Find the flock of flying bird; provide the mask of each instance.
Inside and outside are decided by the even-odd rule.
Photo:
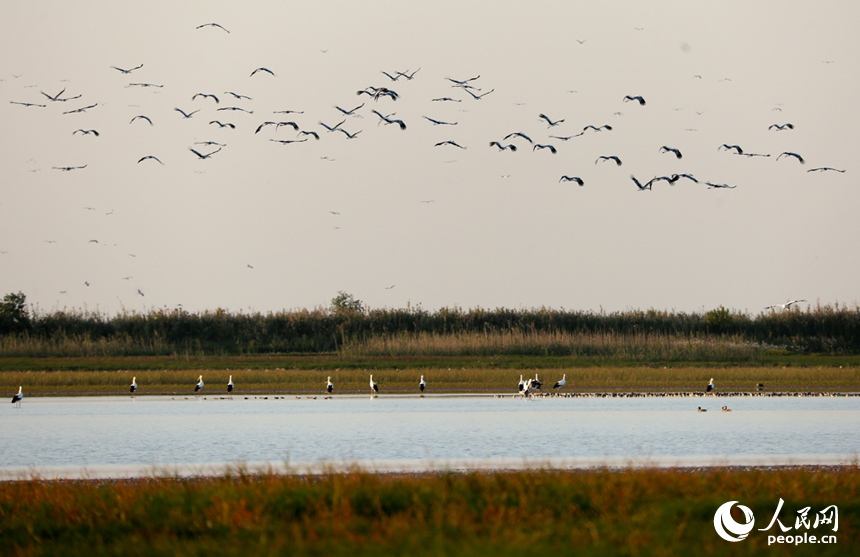
[[[354,105],[334,105],[332,114],[311,117],[302,110],[258,105],[251,96],[234,91],[188,91],[188,101],[194,108],[175,106],[149,106],[128,120],[128,126],[159,129],[159,120],[171,116],[190,123],[205,122],[193,128],[195,136],[204,129],[218,140],[196,141],[188,145],[186,153],[200,161],[207,161],[229,154],[228,139],[244,132],[245,136],[285,146],[339,136],[342,140],[361,140],[362,129],[353,128],[353,124],[366,116],[373,116],[377,125],[405,132],[418,125],[430,126],[450,135],[427,145],[440,149],[465,150],[471,146],[455,133],[464,127],[454,119],[423,115],[416,123],[389,110],[404,103],[400,99],[409,97],[408,82],[422,79],[423,75],[419,69],[402,71],[379,71],[379,82],[354,91],[361,100]],[[536,111],[535,121],[545,125],[547,132],[543,135],[517,130],[495,138],[487,137],[485,145],[497,151],[514,153],[524,149],[556,155],[564,150],[563,144],[575,138],[597,134],[617,133],[621,125],[591,124],[576,127],[573,134],[563,135],[565,119]],[[24,107],[45,108],[51,105],[66,107],[66,103],[77,101],[81,106],[59,111],[64,122],[69,122],[69,132],[81,140],[102,141],[108,134],[82,123],[90,112],[106,109],[102,103],[84,100],[82,94],[67,93],[69,85],[54,93],[39,91],[40,98],[8,101]],[[444,78],[445,93],[430,98],[427,107],[482,105],[481,101],[497,89],[483,87],[480,74],[465,79],[449,77]],[[675,172],[642,180],[630,173],[636,191],[649,191],[658,184],[674,185],[684,183],[700,184],[712,189],[734,189],[736,185],[701,179],[689,172]],[[246,78],[254,80],[255,90],[266,89],[267,80],[278,79],[278,73],[262,65],[248,72]],[[135,157],[137,164],[170,165],[172,155],[167,153],[140,152]],[[736,144],[723,143],[715,149],[738,157],[767,158],[772,154],[750,152]],[[126,77],[142,75],[147,71],[144,62],[136,65],[112,66],[105,70]],[[619,104],[629,103],[636,110],[649,110],[650,106],[642,94],[618,95]],[[660,155],[667,155],[676,161],[685,160],[681,145],[651,146]],[[593,165],[623,166],[624,162],[619,154],[608,153],[597,156]],[[566,173],[559,177],[558,182],[574,183],[581,187],[587,186],[588,175],[580,173]],[[92,167],[90,160],[74,164],[59,164],[51,168],[63,172],[82,171]],[[124,87],[159,91],[170,86],[135,80]],[[231,33],[224,26],[213,22],[196,26],[199,32]],[[793,123],[774,123],[767,130],[782,133],[797,133]],[[805,165],[804,157],[791,151],[783,151],[773,158],[778,161],[790,159]],[[819,166],[807,172],[846,172],[830,166]],[[281,130],[291,131],[294,135],[284,138]],[[780,307],[787,309],[796,301]],[[333,162],[331,157],[320,157]]]

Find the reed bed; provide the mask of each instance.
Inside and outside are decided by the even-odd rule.
[[[0,544],[5,554],[18,556],[179,555],[406,555],[497,556],[564,555],[847,555],[860,541],[860,474],[856,465],[834,468],[798,468],[763,470],[709,469],[687,470],[635,469],[568,472],[548,470],[380,475],[359,471],[308,476],[247,475],[240,470],[222,477],[185,479],[156,477],[127,481],[30,481],[0,482]],[[808,533],[837,535],[834,545],[767,545],[767,532],[753,531],[746,540],[733,544],[718,537],[712,524],[716,508],[728,501],[738,501],[754,510],[757,528],[765,528],[781,497],[786,501],[779,516],[782,523],[793,527],[799,510],[809,506],[809,517],[834,504],[838,509],[838,532],[822,524]]]
[[[687,336],[650,333],[583,332],[522,330],[451,333],[444,334],[423,332],[377,335],[365,340],[347,341],[338,352],[345,357],[402,356],[480,356],[503,355],[560,356],[583,357],[593,359],[616,359],[645,362],[711,361],[730,362],[749,362],[762,360],[762,349],[737,336],[727,337]]]
[[[662,343],[670,353],[699,352],[701,343],[734,357],[756,347],[829,354],[860,353],[860,307],[835,304],[809,306],[806,310],[768,311],[755,315],[719,308],[701,313],[632,310],[612,313],[558,310],[543,308],[524,310],[443,308],[431,313],[420,308],[345,310],[316,309],[257,313],[234,313],[221,309],[196,313],[166,309],[143,312],[123,312],[113,316],[97,312],[69,310],[48,313],[26,312],[20,304],[11,309],[0,311],[0,357],[33,357],[98,355],[243,354],[303,352],[335,352],[343,346],[389,337],[402,344],[410,334],[417,338],[489,334],[508,336],[544,334],[544,349],[566,350],[565,334],[594,336],[589,345],[599,352],[607,351],[600,338],[621,340],[623,352],[637,354],[643,337],[652,345]],[[523,340],[495,343],[507,350],[531,350],[541,348]]]
[[[765,391],[860,391],[860,368],[810,367],[633,367],[603,366],[599,367],[527,369],[470,368],[362,369],[237,369],[81,371],[29,371],[0,373],[0,391],[12,395],[22,385],[26,395],[126,394],[134,376],[138,384],[137,394],[192,394],[199,375],[204,375],[204,395],[225,395],[228,378],[232,375],[236,395],[271,394],[295,395],[323,394],[328,376],[335,385],[335,394],[369,393],[369,377],[371,373],[382,394],[417,393],[418,380],[423,375],[427,385],[427,394],[468,393],[514,394],[521,375],[527,378],[537,375],[544,382],[544,392],[552,392],[552,385],[566,374],[566,385],[560,392],[626,391],[649,392],[674,391],[701,391],[714,377],[718,392],[756,391],[759,383],[765,384]]]

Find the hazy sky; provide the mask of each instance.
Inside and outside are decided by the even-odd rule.
[[[0,25],[0,294],[21,291],[41,310],[84,308],[109,312],[167,307],[267,311],[324,306],[342,289],[374,307],[558,308],[588,310],[662,309],[693,312],[721,306],[758,313],[764,306],[799,297],[828,304],[857,302],[860,279],[857,154],[860,3],[851,1],[563,2],[454,1],[180,2],[7,2]],[[660,182],[640,193],[633,180],[688,172],[701,181]],[[370,85],[398,92],[397,101],[355,94]],[[299,136],[290,126],[256,128],[265,121],[291,121],[321,137]],[[717,150],[724,142],[767,157],[748,157]],[[523,138],[502,139],[515,131],[559,151],[536,150]],[[381,124],[372,110],[404,120],[408,128]],[[452,81],[473,78],[478,101]],[[204,140],[226,145],[205,161],[190,151],[213,152]],[[354,138],[322,128],[342,121]],[[514,143],[519,150],[500,152],[488,142]],[[393,83],[383,72],[418,72]],[[561,175],[580,176],[585,186],[559,182]],[[570,138],[590,125],[614,128]],[[663,145],[681,149],[683,159],[659,151]],[[624,95],[642,95],[647,103],[623,102]],[[776,132],[768,126],[787,123],[795,129]],[[537,116],[565,121],[551,128]],[[187,120],[175,108],[200,111]],[[807,164],[783,155],[785,151],[801,154]],[[597,159],[619,156],[623,166]],[[737,187],[709,189],[705,181]],[[846,171],[807,172],[822,166]],[[422,116],[453,123],[436,126]],[[453,140],[466,149],[435,143]],[[94,104],[86,112],[62,114]]]

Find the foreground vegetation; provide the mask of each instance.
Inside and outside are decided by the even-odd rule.
[[[383,475],[360,472],[311,476],[233,476],[187,479],[156,478],[111,482],[88,481],[66,482],[36,480],[0,483],[0,545],[7,555],[33,556],[86,555],[412,555],[660,555],[845,555],[854,552],[860,539],[860,473],[855,465],[841,468],[755,470],[709,469],[694,471],[653,469],[614,471],[607,470],[572,472],[541,470],[514,472]],[[767,545],[767,535],[783,532],[763,532],[774,513],[780,496],[785,502],[778,519],[791,528],[800,509],[809,506],[810,527],[816,513],[834,504],[838,509],[838,532],[825,525],[796,532],[837,536],[836,545]],[[754,510],[756,529],[743,542],[731,543],[717,537],[713,523],[717,507],[734,500]]]

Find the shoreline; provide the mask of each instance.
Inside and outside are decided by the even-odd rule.
[[[515,458],[427,460],[377,461],[268,462],[236,463],[66,466],[24,467],[0,468],[0,482],[49,481],[99,481],[150,480],[261,476],[322,476],[334,474],[415,475],[434,475],[448,473],[486,473],[530,471],[585,472],[639,470],[647,469],[686,472],[695,472],[707,469],[735,471],[802,469],[833,471],[855,469],[860,465],[860,456],[856,455],[765,455],[733,457],[712,455],[687,457],[588,457],[570,458],[558,457],[534,460]]]

